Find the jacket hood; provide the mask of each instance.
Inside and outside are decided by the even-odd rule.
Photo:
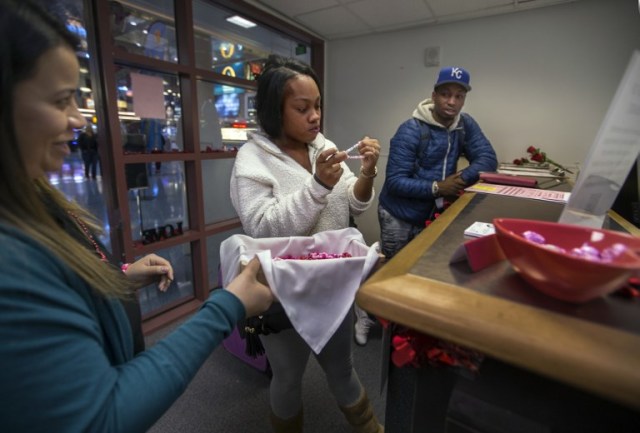
[[[433,116],[434,101],[430,98],[427,98],[419,103],[411,116],[426,123],[430,125],[437,126],[444,129],[453,130],[457,127],[460,119],[460,114],[458,114],[449,128],[447,128],[436,120]]]

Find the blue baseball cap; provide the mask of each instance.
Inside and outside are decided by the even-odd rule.
[[[458,84],[465,88],[467,91],[471,91],[470,80],[470,76],[468,72],[464,69],[460,67],[445,67],[440,70],[439,74],[438,79],[434,86],[434,89],[444,84],[453,83]]]

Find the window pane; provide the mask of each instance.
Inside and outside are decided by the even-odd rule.
[[[247,141],[247,133],[257,129],[257,121],[254,103],[255,99],[255,91],[245,88],[212,83],[207,81],[197,80],[197,97],[199,109],[200,131],[200,150],[205,151],[213,151],[232,150]]]
[[[308,46],[289,38],[262,25],[258,24],[248,29],[230,22],[226,20],[236,14],[215,6],[202,0],[195,0],[193,4],[193,14],[196,54],[196,66],[226,75],[252,80],[260,73],[264,61],[269,54],[274,53],[297,58],[309,64],[311,54]]]
[[[70,155],[66,157],[61,170],[57,172],[48,173],[48,178],[51,184],[57,188],[69,199],[76,202],[88,211],[102,223],[103,233],[99,238],[109,252],[112,252],[110,234],[110,228],[107,211],[105,198],[103,194],[103,180],[99,166],[99,159],[98,162],[98,175],[96,179],[89,177],[85,177],[85,171],[84,164],[80,150],[73,150]]]
[[[152,284],[141,289],[138,293],[141,307],[141,311],[144,316],[154,312],[171,303],[178,303],[189,300],[193,298],[193,281],[192,260],[190,244],[186,243],[178,246],[157,251],[154,253],[166,259],[171,263],[174,270],[174,280],[166,292],[162,292],[157,288],[157,284]]]
[[[203,192],[205,219],[206,224],[210,224],[238,217],[232,205],[230,197],[230,181],[234,158],[225,158],[202,161]]]
[[[125,168],[129,190],[129,202],[132,236],[135,242],[146,245],[173,236],[180,234],[188,229],[188,210],[186,200],[186,191],[184,171],[184,163],[179,161],[172,161],[168,162],[162,162],[127,164]]]
[[[178,62],[175,31],[174,5],[173,0],[129,0],[125,2],[110,1],[111,23],[111,32],[115,49],[176,63]]]
[[[102,222],[104,232],[100,239],[110,253],[111,252],[110,231],[105,199],[103,195],[103,179],[98,151],[93,145],[91,149],[81,149],[78,141],[81,131],[76,131],[74,140],[70,143],[71,153],[65,159],[62,167],[59,172],[48,173],[49,181],[69,198],[82,206]],[[84,0],[68,0],[63,2],[40,2],[51,15],[65,23],[66,27],[80,39],[80,46],[76,52],[80,68],[77,98],[79,108],[87,120],[87,128],[91,128],[96,135],[101,133],[98,129],[98,120],[95,116],[95,103],[93,98],[88,46],[88,35],[84,17]]]
[[[179,151],[183,150],[181,134],[181,92],[177,75],[159,73],[146,70],[121,67],[116,72],[117,100],[122,139],[125,153],[158,153]]]

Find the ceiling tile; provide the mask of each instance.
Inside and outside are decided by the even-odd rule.
[[[289,0],[258,0],[259,3],[274,9],[290,17],[295,17],[298,15],[333,7],[338,5],[337,0],[315,0],[311,1]]]
[[[331,8],[304,14],[299,15],[295,18],[314,31],[329,38],[354,34],[359,34],[373,31],[363,21],[343,6],[339,6]]]
[[[376,28],[385,28],[396,27],[400,25],[408,25],[429,20],[432,16],[428,8],[423,0],[396,0],[392,1],[384,0],[361,0],[347,5],[346,7],[358,15],[369,25]]]
[[[450,15],[466,14],[470,12],[475,12],[500,7],[509,6],[514,4],[514,0],[458,0],[454,1],[448,0],[425,0],[433,12],[436,17],[440,17]]]
[[[423,25],[460,21],[467,19],[520,11],[528,9],[551,6],[579,0],[312,0],[245,0],[283,15],[318,35],[329,40],[362,35]]]

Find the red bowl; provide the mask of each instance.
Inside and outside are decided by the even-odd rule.
[[[559,223],[522,219],[496,218],[494,222],[496,236],[499,244],[514,270],[532,285],[545,294],[561,300],[577,303],[585,302],[610,293],[624,286],[629,278],[637,274],[640,269],[640,238],[620,232]],[[556,251],[537,243],[527,240],[522,234],[527,231],[533,231],[543,236],[547,245],[553,245],[569,251],[586,243],[601,251],[617,243],[623,244],[629,248],[609,262],[593,261],[571,255],[567,252]]]

